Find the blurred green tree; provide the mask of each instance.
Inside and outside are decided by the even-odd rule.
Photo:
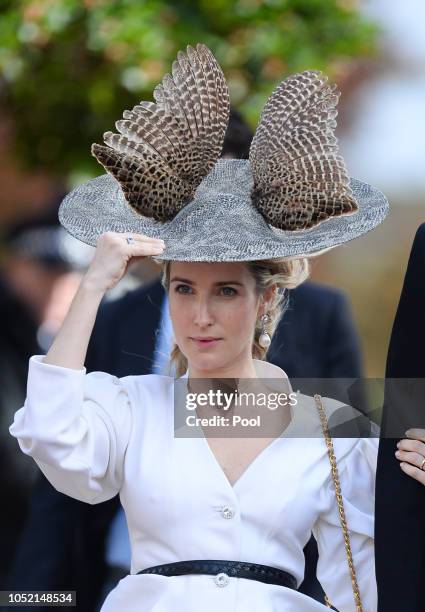
[[[74,180],[99,173],[99,165],[89,152],[92,141],[102,142],[102,132],[111,129],[125,108],[131,108],[140,100],[151,100],[154,87],[169,70],[178,50],[202,41],[211,48],[224,70],[229,86],[232,103],[238,106],[254,127],[261,108],[277,83],[289,73],[306,69],[321,69],[337,80],[349,68],[352,58],[376,52],[377,26],[360,15],[356,0],[180,0],[176,2],[160,0],[4,0],[0,9],[0,106],[14,121],[16,127],[15,156],[28,170],[43,167],[64,176],[73,175]]]

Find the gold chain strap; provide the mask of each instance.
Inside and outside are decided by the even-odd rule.
[[[363,611],[352,554],[348,529],[343,502],[336,460],[331,436],[330,436],[326,414],[322,404],[322,399],[320,395],[316,394],[314,398],[319,413],[321,424],[326,442],[331,467],[331,471],[334,484],[340,520],[343,532],[347,558],[350,574],[356,608],[357,612]],[[325,600],[327,606],[331,608],[332,604],[326,595]]]

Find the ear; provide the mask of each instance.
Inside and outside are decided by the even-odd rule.
[[[271,301],[278,289],[277,284],[273,284],[267,289],[266,290],[260,300],[259,315],[260,316],[261,316],[267,312],[269,308],[269,305]]]

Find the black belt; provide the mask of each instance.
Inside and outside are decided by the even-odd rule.
[[[150,567],[140,571],[136,574],[158,574],[166,576],[176,576],[188,574],[216,574],[216,584],[219,586],[225,586],[228,582],[229,577],[245,578],[286,587],[293,589],[297,589],[297,582],[294,576],[283,570],[270,566],[248,562],[221,560],[191,560],[164,564]]]

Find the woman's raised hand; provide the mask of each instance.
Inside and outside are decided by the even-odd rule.
[[[43,362],[50,364],[73,369],[81,370],[84,366],[88,345],[100,303],[106,291],[114,287],[127,271],[130,262],[141,258],[162,254],[165,245],[163,241],[138,234],[111,232],[105,232],[99,236],[94,257],[79,286],[61,326]],[[130,242],[126,240],[131,237]]]
[[[130,262],[137,259],[161,254],[165,248],[165,244],[163,240],[135,233],[125,233],[108,231],[101,234],[97,241],[95,255],[90,265],[85,274],[84,281],[85,285],[89,285],[100,291],[105,291],[114,287],[126,273]],[[131,242],[127,242],[127,237],[131,237]]]

